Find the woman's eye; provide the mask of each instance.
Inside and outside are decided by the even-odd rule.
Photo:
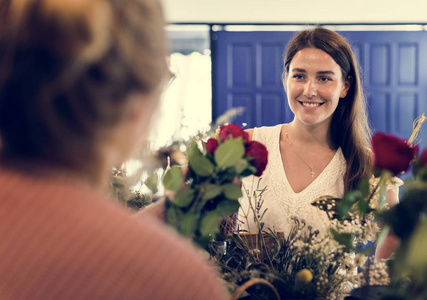
[[[300,74],[296,74],[292,76],[294,77],[292,78],[298,79],[296,80],[300,80],[304,79],[304,76]]]
[[[319,81],[324,82],[331,81],[333,80],[329,77],[323,76],[319,78]]]

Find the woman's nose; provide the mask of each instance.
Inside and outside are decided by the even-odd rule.
[[[311,98],[316,96],[317,94],[317,88],[316,84],[314,80],[309,80],[305,83],[304,90],[304,96],[308,97],[306,98]]]

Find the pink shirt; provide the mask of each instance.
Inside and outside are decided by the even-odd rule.
[[[216,275],[214,268],[200,254],[189,241],[183,239],[152,216],[143,213],[137,218],[132,218],[130,214],[121,208],[108,202],[103,195],[80,182],[53,175],[43,175],[35,176],[2,167],[0,167],[0,299],[166,299],[225,299],[229,297]]]

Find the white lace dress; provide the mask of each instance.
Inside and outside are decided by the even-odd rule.
[[[307,187],[303,191],[296,193],[293,191],[288,181],[282,162],[279,143],[282,124],[270,127],[262,127],[254,129],[252,139],[263,143],[267,148],[269,152],[269,160],[266,169],[261,177],[250,176],[243,180],[243,189],[247,190],[250,194],[257,189],[257,184],[260,189],[266,188],[261,197],[262,205],[260,212],[267,210],[262,219],[264,223],[264,229],[269,228],[278,231],[282,231],[287,235],[293,223],[290,218],[294,215],[306,220],[307,224],[318,230],[324,235],[329,227],[329,222],[326,213],[315,207],[310,204],[313,200],[324,195],[328,195],[341,198],[344,193],[344,183],[343,179],[346,168],[346,162],[340,147],[331,161],[319,176]],[[246,191],[244,190],[243,196],[240,200],[241,208],[239,211],[239,220],[245,223],[240,223],[239,227],[250,232],[256,232],[256,228]],[[251,196],[252,205],[254,205],[254,200]],[[246,221],[245,215],[249,216]]]

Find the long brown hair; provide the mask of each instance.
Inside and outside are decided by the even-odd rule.
[[[340,100],[331,122],[330,131],[334,145],[341,148],[347,163],[346,172],[344,178],[345,189],[350,190],[356,188],[359,181],[363,176],[369,175],[370,171],[370,146],[371,130],[368,123],[367,117],[365,100],[359,68],[357,60],[347,40],[335,32],[319,26],[312,29],[304,30],[295,34],[288,44],[283,57],[284,67],[283,78],[288,74],[291,61],[297,52],[305,48],[317,48],[329,54],[340,67],[342,72],[343,81],[350,80],[350,87],[346,97]]]
[[[167,75],[167,41],[164,30],[165,23],[161,7],[158,0],[36,0],[2,0],[0,4],[0,130],[3,154],[34,160],[46,160],[76,168],[92,164],[96,168],[96,162],[100,157],[100,145],[110,138],[111,130],[125,117],[130,101],[130,96],[135,93],[150,93],[158,88]]]

